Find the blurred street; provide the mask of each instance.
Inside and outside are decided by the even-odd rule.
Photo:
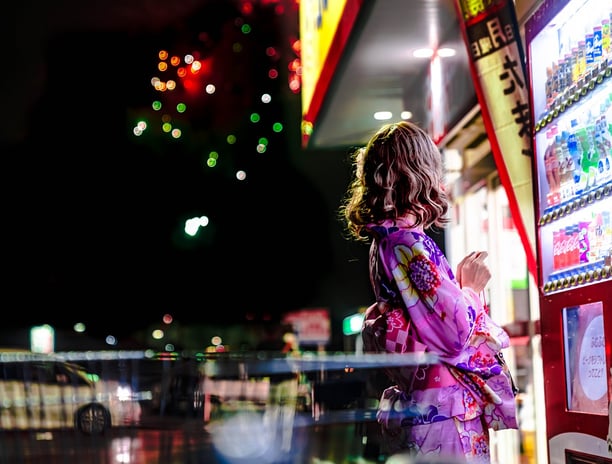
[[[278,429],[279,435],[269,434],[262,426],[262,415],[254,413],[242,413],[229,418],[210,427],[205,427],[200,418],[146,418],[140,427],[114,430],[109,434],[102,437],[86,437],[74,431],[40,431],[0,432],[0,464],[31,463],[76,463],[105,464],[148,463],[173,464],[200,463],[204,464],[263,463],[354,463],[377,462],[378,455],[367,456],[378,448],[369,444],[363,433],[370,429],[375,430],[375,425],[363,422],[339,422],[316,424],[308,417],[302,414],[296,416],[293,426]],[[281,442],[283,433],[290,433],[290,448],[284,450]]]
[[[0,412],[0,464],[27,463],[102,463],[106,464],[185,463],[229,464],[252,463],[328,463],[378,462],[384,459],[378,441],[378,426],[375,421],[376,404],[374,395],[367,385],[375,359],[350,355],[314,356],[303,359],[267,358],[261,353],[210,357],[197,361],[193,359],[138,359],[136,352],[89,352],[80,356],[73,352],[70,364],[52,355],[3,354],[0,364],[0,385],[3,402]],[[136,401],[142,411],[139,422],[133,425],[114,424],[99,429],[79,429],[82,419],[71,409],[77,390],[76,381],[41,376],[49,366],[58,369],[58,365],[79,365],[95,382],[95,388],[117,382],[131,389],[131,399],[125,398],[128,403]],[[23,367],[21,380],[10,378],[13,363]],[[64,426],[56,427],[52,417],[65,417]],[[97,399],[115,394],[111,391],[104,391]],[[111,401],[108,415],[116,414]],[[105,410],[107,405],[96,400]]]

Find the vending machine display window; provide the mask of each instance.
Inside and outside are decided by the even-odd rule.
[[[608,377],[606,369],[605,335],[604,328],[603,305],[601,301],[577,306],[563,308],[563,332],[567,406],[569,411],[604,415],[608,415]]]
[[[542,0],[524,25],[532,122],[534,201],[536,224],[536,251],[540,313],[541,348],[546,412],[546,434],[550,464],[591,463],[612,464],[612,411],[608,413],[612,389],[612,188],[612,0]]]
[[[590,285],[612,278],[612,225],[611,221],[612,201],[612,44],[611,37],[612,1],[601,2],[574,0],[559,10],[559,3],[553,1],[544,9],[551,18],[537,29],[528,26],[528,46],[534,122],[535,164],[537,181],[538,251],[540,255],[542,291],[547,294]],[[543,13],[533,16],[537,19],[545,18]]]

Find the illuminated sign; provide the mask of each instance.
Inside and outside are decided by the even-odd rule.
[[[302,134],[307,138],[315,121],[335,70],[363,0],[300,0],[300,29],[302,80],[301,94],[302,106]]]
[[[289,312],[284,316],[282,322],[291,325],[297,334],[298,340],[300,344],[307,343],[315,343],[322,344],[329,342],[331,335],[331,325],[329,308],[308,308]]]
[[[42,353],[46,354],[53,353],[55,348],[54,344],[55,338],[55,331],[53,327],[47,324],[35,326],[30,329],[30,341],[31,351],[35,353]]]

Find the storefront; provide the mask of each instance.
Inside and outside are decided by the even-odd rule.
[[[344,21],[339,17],[334,18],[340,30],[335,36],[333,30],[327,47],[318,58],[321,65],[304,108],[303,139],[305,148],[318,149],[359,146],[382,121],[368,122],[356,121],[350,131],[350,112],[365,112],[371,109],[360,98],[365,94],[386,93],[391,114],[398,115],[410,105],[411,93],[420,93],[421,108],[412,112],[413,119],[429,130],[444,156],[447,169],[447,179],[453,198],[452,225],[443,233],[446,252],[452,265],[456,265],[465,254],[473,250],[488,250],[488,261],[494,278],[486,291],[493,318],[504,325],[512,337],[512,346],[506,355],[519,388],[520,430],[492,433],[493,461],[505,464],[547,463],[546,430],[538,291],[528,265],[524,242],[518,233],[507,193],[508,186],[503,185],[473,86],[468,63],[468,54],[457,23],[457,12],[453,1],[437,1],[437,22],[444,30],[435,46],[461,45],[452,61],[440,60],[437,64],[443,72],[443,92],[423,89],[422,82],[431,80],[435,71],[434,59],[419,65],[421,70],[405,77],[407,83],[400,91],[395,79],[361,75],[359,64],[371,58],[371,75],[375,74],[376,61],[371,54],[379,37],[386,34],[395,41],[406,40],[405,47],[412,50],[409,36],[396,36],[392,17],[410,18],[404,26],[407,31],[414,24],[415,35],[426,37],[422,26],[432,19],[422,16],[421,2],[376,1],[363,6],[361,2],[347,0],[344,5],[350,12]],[[379,59],[397,63],[397,48],[379,46]],[[535,6],[533,1],[517,5],[517,15],[521,24]],[[369,87],[368,92],[360,90],[362,79]],[[317,13],[325,25],[325,11]],[[322,69],[325,81],[320,83]]]

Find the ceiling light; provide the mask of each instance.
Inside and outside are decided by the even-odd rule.
[[[388,120],[392,118],[392,113],[389,111],[379,111],[374,113],[374,119],[379,120]]]
[[[451,48],[439,48],[437,52],[438,56],[443,57],[451,57],[456,55],[456,50]]]
[[[407,120],[411,119],[413,115],[411,111],[405,110],[406,111],[402,111],[400,115],[401,119],[406,120]]]
[[[456,55],[456,50],[451,48],[440,48],[435,51],[430,48],[422,48],[413,51],[413,56],[417,58],[431,58],[434,54],[440,57],[451,57]]]
[[[417,58],[429,58],[433,56],[433,49],[429,48],[421,48],[423,49],[418,49],[413,51],[413,56]]]

